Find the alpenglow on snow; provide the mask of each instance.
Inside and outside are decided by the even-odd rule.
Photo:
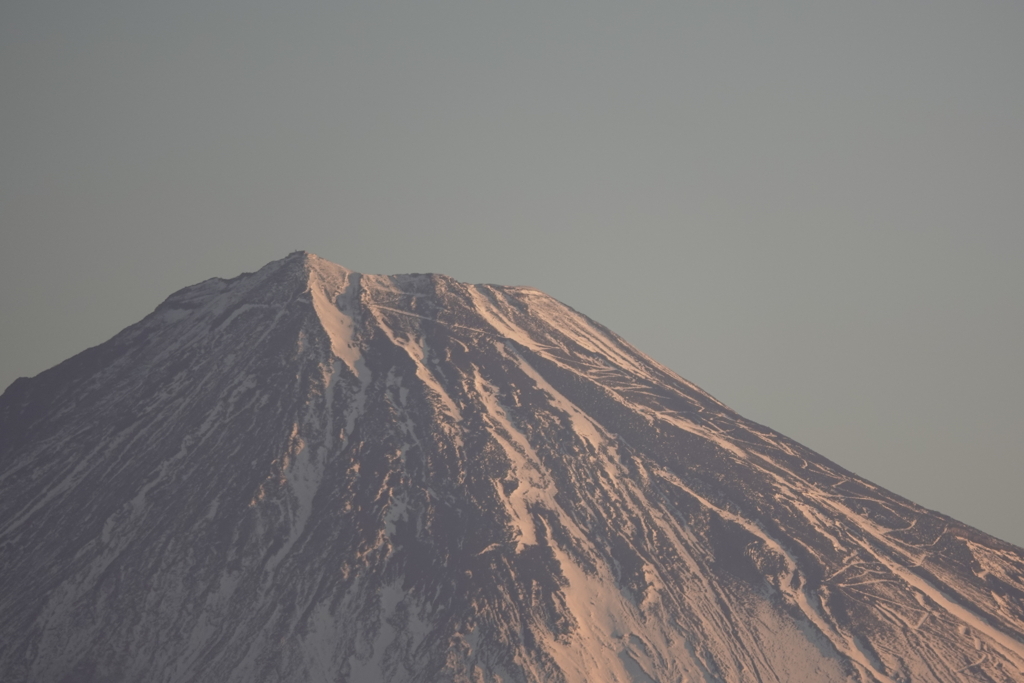
[[[35,377],[18,379],[0,397],[0,675],[5,682],[289,683],[584,682],[877,682],[1024,681],[1024,550],[891,494],[766,427],[750,422],[582,314],[531,288],[464,284],[440,275],[366,276],[300,251],[233,280],[211,279],[173,294],[139,324]]]

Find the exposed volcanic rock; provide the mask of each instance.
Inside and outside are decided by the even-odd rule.
[[[90,682],[659,681],[1024,681],[1024,551],[877,487],[770,429],[746,420],[590,319],[532,288],[467,285],[439,275],[364,276],[301,252],[231,280],[213,279],[175,293],[140,323],[32,379],[17,379],[0,398],[0,677],[3,681]]]

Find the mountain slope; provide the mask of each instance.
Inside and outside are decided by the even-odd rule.
[[[790,440],[743,418],[584,316],[534,289],[463,284],[439,275],[364,276],[301,252],[231,280],[212,279],[171,295],[153,314],[109,340],[31,379],[18,379],[0,398],[0,676],[10,681],[1024,681],[1024,551],[876,487]]]

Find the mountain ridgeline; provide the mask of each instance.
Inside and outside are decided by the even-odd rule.
[[[110,339],[33,378],[15,381],[0,398],[0,679],[9,682],[285,683],[584,682],[877,682],[1024,681],[1024,551],[877,487],[766,427],[750,422],[585,316],[532,288],[464,284],[440,275],[362,276],[302,251],[230,280],[213,279],[174,293],[149,316]]]

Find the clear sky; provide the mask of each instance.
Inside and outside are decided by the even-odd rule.
[[[174,290],[213,276],[231,277],[302,248],[361,272],[443,272],[464,281],[534,285],[595,318],[751,419],[777,429],[863,476],[933,508],[1024,546],[1024,36],[1024,4],[1017,0],[706,1],[514,1],[6,0],[0,10],[0,383],[40,372],[141,318]]]

